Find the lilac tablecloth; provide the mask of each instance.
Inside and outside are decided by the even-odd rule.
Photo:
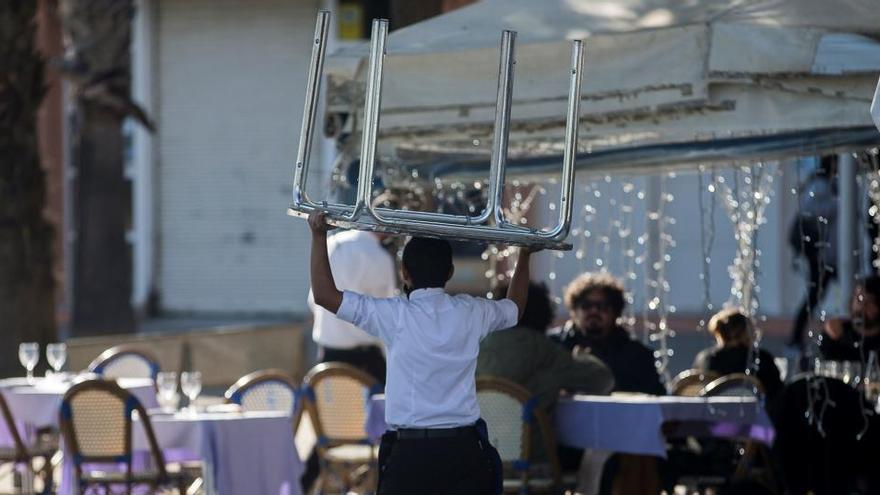
[[[25,437],[35,428],[50,427],[57,427],[59,419],[59,408],[64,395],[72,383],[43,378],[36,378],[30,385],[23,379],[13,378],[0,381],[0,391],[6,400],[12,415]],[[127,378],[117,379],[120,386],[128,390],[139,399],[145,408],[152,408],[157,406],[157,402],[154,384],[151,379]],[[11,445],[11,437],[4,422],[0,421],[0,446]]]
[[[557,439],[561,444],[582,448],[666,457],[666,447],[662,429],[663,425],[678,422],[693,426],[702,426],[693,430],[709,435],[722,437],[745,436],[767,443],[772,443],[774,431],[767,415],[754,398],[724,397],[705,398],[670,396],[578,396],[559,400],[556,410]],[[372,439],[379,438],[387,427],[384,420],[384,396],[375,396],[368,409],[366,430]]]
[[[291,419],[290,415],[269,412],[253,413],[207,413],[191,414],[184,412],[172,415],[152,415],[151,422],[159,445],[166,453],[167,458],[202,460],[206,494],[234,494],[299,495],[301,491],[299,481],[304,468],[294,446]],[[65,460],[59,494],[74,493],[73,466]],[[148,443],[142,428],[134,427],[133,446],[143,460],[147,459]]]

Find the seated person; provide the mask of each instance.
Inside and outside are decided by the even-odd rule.
[[[523,385],[538,398],[539,405],[551,412],[561,391],[590,394],[606,395],[613,389],[614,380],[610,369],[597,358],[587,353],[575,357],[547,337],[545,333],[554,316],[548,289],[544,284],[530,282],[528,290],[528,298],[523,314],[516,327],[503,332],[495,332],[486,337],[481,344],[476,369],[476,375],[489,375],[507,379]],[[508,289],[505,285],[493,291],[496,299],[502,298]],[[543,450],[539,443],[534,451]]]
[[[614,379],[611,370],[597,358],[587,353],[574,357],[544,334],[555,316],[547,287],[543,283],[530,282],[525,310],[516,327],[507,331],[492,333],[481,343],[476,375],[490,375],[504,378],[523,385],[537,396],[540,405],[546,409],[552,409],[561,390],[576,393],[606,395],[613,389]],[[506,285],[497,288],[493,293],[496,299],[503,298],[507,289]]]
[[[666,391],[657,372],[652,350],[632,338],[629,332],[617,323],[626,305],[623,285],[608,273],[584,273],[570,283],[565,292],[564,299],[570,318],[565,324],[550,331],[550,337],[575,354],[587,351],[602,360],[612,371],[615,383],[615,391],[635,392],[665,396]]]
[[[715,337],[717,345],[702,351],[695,358],[693,368],[702,371],[711,371],[723,376],[736,373],[744,373],[749,367],[750,350],[753,344],[751,323],[748,317],[738,309],[728,308],[718,312],[710,319],[708,327],[711,334]],[[775,397],[783,385],[773,355],[760,348],[756,357],[758,367],[756,377],[763,386],[768,398]]]
[[[832,319],[826,322],[820,346],[820,351],[824,359],[842,361],[860,361],[867,358],[870,351],[880,351],[880,277],[873,275],[863,280],[854,288],[850,308],[850,319]]]

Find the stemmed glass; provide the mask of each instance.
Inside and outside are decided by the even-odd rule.
[[[28,383],[32,383],[34,378],[33,371],[39,360],[39,344],[35,342],[28,342],[24,343],[21,343],[19,347],[19,357],[21,365],[27,369],[27,379]]]
[[[161,372],[157,374],[156,380],[158,395],[157,397],[161,406],[164,408],[176,409],[179,399],[177,391],[177,372]]]
[[[183,392],[189,399],[189,410],[194,413],[196,410],[194,402],[200,392],[202,387],[201,372],[197,371],[191,371],[181,373],[181,388]]]
[[[46,348],[46,357],[49,364],[57,375],[59,374],[66,360],[67,354],[67,347],[66,343],[49,343]]]

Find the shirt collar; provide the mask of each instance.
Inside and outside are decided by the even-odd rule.
[[[427,288],[417,289],[413,291],[409,294],[409,299],[413,300],[445,293],[445,289],[438,287],[431,288]]]

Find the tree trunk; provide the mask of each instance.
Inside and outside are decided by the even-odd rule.
[[[39,159],[36,131],[37,112],[44,94],[43,63],[35,48],[35,17],[37,2],[30,0],[2,0],[0,4],[0,376],[20,375],[24,372],[17,359],[18,344],[25,341],[36,341],[43,347],[56,339],[52,269],[52,229],[44,215],[46,192],[45,174]]]
[[[125,146],[122,124],[128,110],[130,86],[130,57],[129,50],[133,9],[131,0],[61,0],[59,5],[65,36],[65,70],[72,81],[75,107],[71,128],[71,160],[77,174],[73,194],[75,232],[73,254],[73,299],[71,319],[71,333],[76,336],[131,332],[134,328],[134,317],[131,302],[132,278],[131,247],[126,239],[126,232],[130,225],[131,186],[124,176],[124,160]]]

